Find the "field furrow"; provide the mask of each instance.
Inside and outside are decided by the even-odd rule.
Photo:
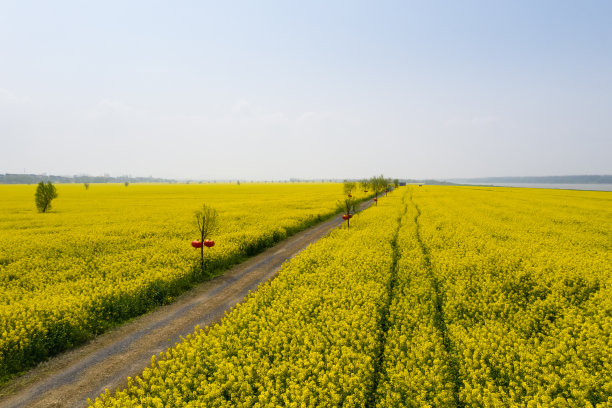
[[[442,323],[438,292],[432,276],[427,252],[423,247],[419,237],[419,212],[412,200],[412,190],[405,195],[406,209],[398,238],[399,254],[397,288],[390,311],[390,325],[384,353],[384,379],[379,386],[377,400],[377,407],[406,407],[421,406],[452,407],[457,406],[456,377],[445,341],[444,325]]]
[[[565,200],[557,200],[552,193],[506,188],[503,195],[461,188],[430,188],[416,190],[414,198],[421,210],[419,221],[422,241],[429,250],[429,258],[443,303],[446,328],[452,346],[449,350],[451,361],[456,358],[462,383],[459,392],[460,403],[470,406],[608,406],[612,401],[612,381],[609,357],[612,353],[611,332],[612,237],[610,233],[611,207],[608,201],[588,200],[588,193],[570,193]]]

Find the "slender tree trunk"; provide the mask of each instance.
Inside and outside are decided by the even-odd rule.
[[[204,234],[202,230],[201,239],[201,248],[200,246],[201,252],[201,264],[202,276],[206,275],[205,274],[204,254]]]

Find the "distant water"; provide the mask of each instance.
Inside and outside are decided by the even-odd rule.
[[[475,185],[489,185],[505,187],[518,187],[533,188],[556,189],[586,190],[605,191],[612,191],[612,184],[568,184],[546,183],[469,183]]]

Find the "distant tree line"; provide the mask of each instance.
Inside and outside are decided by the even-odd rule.
[[[573,176],[553,176],[531,177],[492,177],[480,178],[458,179],[454,180],[467,183],[471,182],[478,183],[539,183],[562,184],[612,184],[612,175],[575,175]]]
[[[56,183],[141,183],[176,183],[176,180],[148,177],[136,177],[122,176],[118,177],[104,176],[60,176],[48,175],[26,174],[0,174],[0,184],[38,184],[40,181]]]
[[[231,180],[179,180],[149,177],[138,177],[122,176],[118,177],[104,176],[88,176],[84,175],[76,176],[62,176],[34,174],[0,174],[0,184],[37,184],[41,181],[56,183],[79,183],[83,184],[104,183],[198,183],[230,183],[241,182],[235,179]],[[500,182],[565,183],[612,183],[612,176],[560,176],[556,177],[491,178],[471,179],[455,179],[454,182],[431,179],[408,179],[404,178],[394,179],[401,183],[439,185],[456,185],[456,183],[481,182]],[[301,183],[342,182],[348,180],[338,179],[300,179],[292,178],[288,180],[265,181],[243,180],[243,182],[266,183]],[[350,181],[359,182],[363,180],[351,179]]]

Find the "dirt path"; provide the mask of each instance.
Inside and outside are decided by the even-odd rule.
[[[341,217],[337,216],[332,219],[301,232],[227,271],[222,275],[200,285],[179,297],[172,303],[133,320],[98,337],[87,344],[49,360],[10,383],[1,390],[0,408],[35,407],[84,407],[88,398],[95,399],[107,388],[112,391],[127,386],[127,377],[139,375],[150,362],[151,356],[163,351],[194,331],[196,325],[203,327],[219,321],[227,310],[243,300],[248,293],[257,289],[258,285],[274,277],[283,263],[342,223]],[[362,204],[362,209],[370,205],[370,201]]]

